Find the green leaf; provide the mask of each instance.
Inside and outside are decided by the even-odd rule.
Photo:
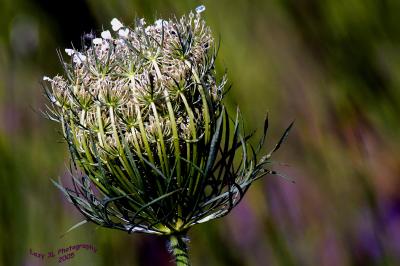
[[[89,221],[85,220],[81,220],[83,221],[79,222],[70,228],[64,233],[59,237],[62,238],[65,236],[65,235],[79,227],[87,223]]]

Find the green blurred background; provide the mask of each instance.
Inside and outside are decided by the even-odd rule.
[[[65,265],[173,265],[163,238],[137,234],[131,235],[86,224],[60,238],[68,228],[83,219],[51,183],[49,178],[68,180],[68,155],[57,125],[43,118],[39,112],[45,103],[40,83],[43,75],[52,76],[62,72],[55,49],[80,45],[80,36],[93,30],[98,34],[102,28],[109,28],[109,22],[114,16],[129,25],[135,17],[144,17],[151,21],[160,17],[181,16],[201,4],[207,5],[204,16],[217,38],[222,37],[218,65],[221,74],[227,67],[229,80],[234,85],[225,102],[231,107],[240,106],[248,129],[261,128],[265,113],[269,111],[272,129],[268,138],[270,148],[291,121],[297,119],[288,141],[275,157],[274,169],[296,180],[295,184],[276,176],[266,176],[251,188],[244,201],[226,218],[195,227],[190,232],[190,255],[194,265],[321,265],[325,266],[348,265],[400,265],[400,4],[399,0],[234,0],[203,1],[185,0],[89,0],[85,1],[17,0],[0,0],[0,265],[58,265],[58,258],[39,260],[29,252],[57,252],[58,248],[89,242],[98,249],[96,253],[80,249]]]

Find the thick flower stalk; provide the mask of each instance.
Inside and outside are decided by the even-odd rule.
[[[47,113],[49,118],[60,123],[74,164],[81,170],[83,176],[73,178],[73,189],[56,184],[87,219],[101,226],[130,232],[141,232],[171,236],[170,246],[178,264],[188,265],[187,248],[183,239],[188,229],[194,225],[224,216],[238,204],[253,181],[268,173],[273,173],[267,169],[271,154],[278,148],[286,136],[287,131],[271,153],[258,158],[257,154],[263,145],[268,124],[266,120],[264,135],[257,148],[249,144],[249,136],[243,136],[239,111],[232,121],[222,102],[226,89],[226,79],[217,80],[215,70],[216,46],[210,30],[198,12],[178,19],[159,20],[148,26],[143,19],[137,20],[133,27],[127,27],[116,19],[111,20],[112,30],[102,32],[101,37],[90,39],[90,43],[84,42],[82,50],[66,49],[69,59],[59,54],[66,73],[52,78],[44,77],[46,92],[51,104]]]

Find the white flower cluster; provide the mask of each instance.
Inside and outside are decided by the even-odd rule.
[[[108,156],[103,151],[111,147],[117,149],[120,142],[119,136],[124,136],[126,143],[145,153],[150,158],[157,156],[157,145],[165,146],[174,140],[179,142],[179,146],[185,146],[187,141],[198,141],[210,127],[212,123],[213,112],[220,103],[225,82],[217,83],[215,78],[213,40],[211,32],[199,14],[204,10],[199,7],[196,14],[191,13],[179,19],[164,20],[160,19],[149,25],[142,19],[138,20],[134,28],[128,27],[115,18],[111,22],[112,33],[109,29],[101,32],[100,37],[92,39],[92,45],[85,50],[65,49],[66,54],[72,58],[71,63],[63,62],[67,76],[44,77],[43,80],[51,84],[47,94],[54,107],[53,113],[75,136],[77,150],[83,153],[88,152],[86,147],[94,147],[87,143],[89,136],[96,136],[100,151],[92,151]],[[161,162],[170,159],[160,158]]]

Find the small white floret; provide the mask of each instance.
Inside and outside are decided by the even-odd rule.
[[[75,53],[73,57],[74,64],[75,63],[79,64],[85,61],[86,60],[86,56],[81,53],[77,52],[79,53]]]
[[[92,43],[93,41],[93,44],[98,45],[102,44],[103,40],[102,38],[97,38],[93,39]]]
[[[113,39],[112,38],[111,34],[109,30],[105,30],[107,31],[103,31],[101,34],[101,37],[104,39],[109,40]]]
[[[103,51],[107,51],[109,48],[109,44],[110,43],[106,42],[102,44],[101,49]]]
[[[52,79],[46,76],[44,76],[43,79],[43,81],[52,81]]]
[[[84,55],[80,53],[78,55],[81,61],[85,61],[87,57]]]
[[[206,9],[204,5],[199,5],[201,6],[196,7],[195,11],[197,11],[195,12],[199,14],[205,11]]]
[[[146,25],[146,20],[145,22],[144,18],[141,18],[138,22],[138,24],[142,26]]]
[[[161,25],[167,26],[167,22],[165,20],[159,19],[157,20],[156,20],[154,24],[155,24],[155,28],[158,29],[159,29],[163,26]]]
[[[114,31],[118,31],[120,28],[124,27],[122,23],[119,20],[115,18],[114,17],[111,21],[112,28]]]
[[[72,49],[65,49],[65,52],[70,56],[71,56],[76,52]]]
[[[162,19],[157,19],[159,20],[156,20],[154,24],[155,24],[156,28],[160,28],[162,24]]]
[[[129,34],[129,29],[127,28],[123,29],[120,29],[118,32],[118,33],[121,38],[127,38]]]

